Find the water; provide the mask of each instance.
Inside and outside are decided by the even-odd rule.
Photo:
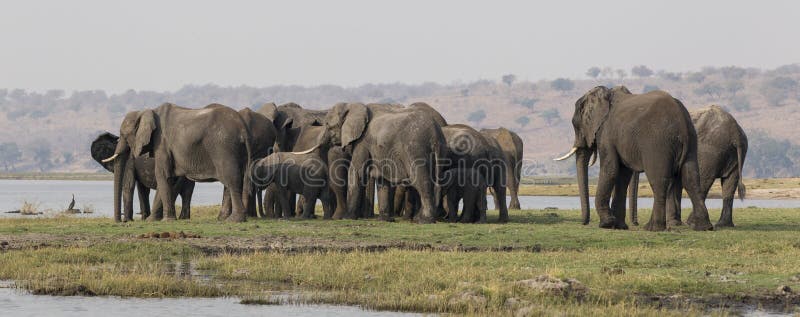
[[[126,298],[102,296],[97,297],[32,295],[26,292],[14,289],[0,288],[0,316],[75,316],[80,317],[103,316],[135,317],[148,316],[218,316],[222,317],[233,316],[333,316],[351,317],[370,316],[417,316],[418,314],[390,312],[367,311],[358,307],[325,305],[245,305],[239,304],[239,299],[233,298],[174,298],[152,299]]]
[[[111,181],[39,180],[0,180],[0,217],[20,216],[16,214],[9,214],[1,212],[20,209],[24,201],[38,204],[39,210],[46,210],[59,211],[66,209],[73,194],[75,194],[76,208],[83,209],[90,205],[95,211],[94,216],[105,216],[110,217],[113,212],[113,190]],[[580,209],[580,202],[577,197],[565,196],[521,196],[520,201],[523,208],[528,209],[543,209],[549,207],[554,207],[560,209]],[[198,183],[195,188],[192,202],[194,206],[220,204],[222,196],[222,187],[220,183]],[[743,202],[735,201],[733,206],[740,208],[751,206],[767,208],[800,208],[800,200],[776,200],[748,199]],[[710,208],[721,208],[722,203],[721,199],[706,199],[706,205]],[[638,205],[642,208],[650,208],[653,202],[652,198],[638,198]],[[687,199],[683,199],[682,207],[690,207],[692,203]],[[138,197],[134,196],[134,210],[138,213]],[[487,207],[494,209],[493,199],[489,198]],[[594,209],[594,198],[590,197],[590,206]],[[155,195],[151,191],[151,198]]]

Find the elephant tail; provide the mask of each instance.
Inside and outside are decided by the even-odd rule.
[[[443,175],[444,169],[441,162],[446,156],[446,148],[444,144],[440,144],[438,141],[434,141],[432,145],[433,158],[431,171],[433,172],[434,205],[436,209],[441,205],[442,195],[442,184],[440,184]]]
[[[252,173],[253,169],[254,161],[252,145],[252,141],[253,139],[243,119],[244,128],[241,133],[242,141],[245,145],[246,159],[244,170],[243,184],[242,192],[244,196],[243,201],[246,207],[246,212],[252,208],[256,208],[256,206],[250,206],[251,197],[257,194],[254,189],[254,182]]]
[[[742,175],[743,163],[745,158],[746,148],[746,140],[744,144],[736,144],[737,158],[738,176],[738,180],[737,189],[740,200],[744,200],[746,196],[746,188],[743,182],[743,173]]]

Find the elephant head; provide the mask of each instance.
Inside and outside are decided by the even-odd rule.
[[[559,161],[564,160],[576,154],[576,166],[577,170],[583,220],[584,224],[588,224],[590,215],[589,210],[588,175],[588,166],[593,165],[596,158],[597,146],[597,138],[610,111],[612,104],[612,96],[614,95],[611,90],[603,86],[599,86],[590,90],[576,101],[572,120],[575,136],[573,147],[570,152],[563,156],[555,159]]]
[[[365,131],[369,120],[369,112],[365,105],[358,103],[338,103],[330,110],[325,118],[325,122],[331,144],[347,149],[352,147],[353,142],[361,138]]]
[[[101,134],[91,143],[90,150],[91,155],[94,160],[108,171],[113,173],[114,169],[114,166],[112,162],[103,162],[103,160],[113,155],[117,146],[119,137],[106,131],[105,133]]]
[[[113,155],[105,159],[101,160],[101,164],[111,164],[113,161],[114,185],[114,216],[116,221],[120,220],[120,209],[121,193],[123,189],[123,184],[128,182],[123,180],[129,180],[133,179],[134,168],[132,162],[133,159],[144,153],[152,152],[153,147],[152,140],[157,126],[154,110],[130,111],[124,118],[120,128],[120,136],[117,140],[116,146]]]

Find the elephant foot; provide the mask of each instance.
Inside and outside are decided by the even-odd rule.
[[[509,217],[507,216],[502,216],[498,219],[498,223],[508,223],[509,221]]]
[[[667,225],[668,223],[668,227],[672,227],[681,226],[683,225],[683,222],[681,220],[677,219],[669,219]]]
[[[312,214],[308,215],[304,215],[303,214],[302,219],[315,219],[317,218],[316,215]]]
[[[619,222],[615,224],[614,229],[623,230],[627,230],[629,229],[628,225],[624,222]]]
[[[616,220],[613,218],[608,218],[610,219],[602,220],[600,221],[599,226],[600,228],[607,229],[614,229],[616,226]]]
[[[714,230],[714,226],[712,225],[708,219],[697,219],[697,217],[694,217],[694,213],[692,213],[687,220],[687,224],[693,229],[691,230],[700,231],[712,231]]]
[[[163,217],[159,217],[154,215],[150,215],[152,216],[147,217],[145,221],[148,222],[153,222],[162,220]]]
[[[714,226],[715,228],[730,227],[730,228],[735,227],[733,222],[731,221],[719,221],[721,222],[717,222]]]
[[[634,226],[639,226],[639,224],[638,220],[633,220],[632,223]]]
[[[644,227],[645,230],[650,231],[664,231],[667,229],[666,222],[662,223],[655,221],[651,221],[647,223]]]
[[[474,222],[474,223],[479,224],[486,224],[487,222],[486,218],[479,218],[479,219]]]
[[[509,209],[514,210],[519,210],[521,209],[521,205],[520,205],[519,201],[512,201],[509,206]]]
[[[167,216],[162,219],[162,221],[169,221],[167,222],[177,221],[177,218],[174,216]]]
[[[414,221],[419,224],[431,224],[436,222],[436,221],[433,217],[429,217],[420,215],[416,217],[415,217]]]
[[[246,220],[246,216],[242,213],[236,214],[238,213],[233,213],[225,219],[227,220],[225,221],[232,222],[245,222]]]
[[[395,222],[395,221],[394,217],[383,215],[381,215],[376,219],[380,221],[391,222]]]

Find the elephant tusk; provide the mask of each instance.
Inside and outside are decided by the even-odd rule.
[[[319,144],[318,144],[313,147],[307,150],[299,152],[290,152],[293,154],[307,154],[313,151],[319,147]]]
[[[114,154],[114,155],[101,161],[103,163],[111,162],[112,161],[117,158],[119,154]]]
[[[566,159],[570,157],[575,154],[578,149],[577,147],[573,147],[570,152],[561,157],[553,159],[555,161],[561,161]]]
[[[593,166],[596,162],[597,157],[597,153],[595,152],[593,152],[591,158],[591,160],[589,166]]]

